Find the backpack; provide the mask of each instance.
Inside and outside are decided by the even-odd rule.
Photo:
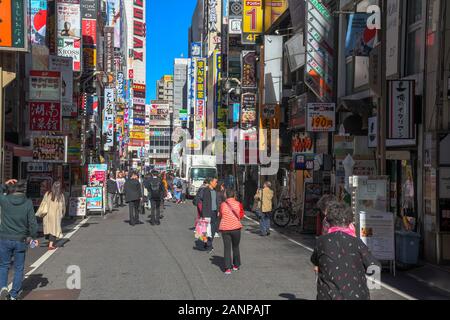
[[[177,188],[180,189],[182,188],[182,184],[181,180],[178,180],[177,184],[176,185]]]
[[[149,192],[152,200],[153,199],[161,199],[162,197],[161,190],[160,185],[161,187],[161,183],[159,179],[155,178],[154,178],[149,181]]]

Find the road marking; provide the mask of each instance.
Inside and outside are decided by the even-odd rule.
[[[419,300],[415,298],[386,284],[378,281],[374,279],[372,281],[378,284],[384,288],[408,300]],[[293,243],[301,247],[310,252],[311,252],[315,251],[313,249],[305,245],[286,236],[271,228],[270,230],[275,233],[279,234],[280,236]],[[260,223],[257,221],[245,215],[244,217],[248,220],[252,221],[254,223],[259,225]]]
[[[58,248],[54,249],[56,250],[48,251],[44,254],[36,261],[29,267],[33,268],[27,273],[25,275],[23,280],[25,280],[31,275],[43,264],[54,254],[60,249]],[[88,218],[81,220],[79,224],[77,224],[71,232],[66,235],[63,239],[66,240],[70,239],[84,224],[86,224],[90,217],[86,217]],[[9,290],[11,290],[13,285],[11,282],[8,287]]]

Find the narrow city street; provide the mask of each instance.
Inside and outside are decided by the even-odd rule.
[[[183,205],[168,204],[162,222],[161,226],[151,226],[146,215],[145,224],[132,227],[128,224],[128,209],[124,207],[103,218],[98,216],[89,217],[68,241],[48,258],[42,248],[35,249],[45,256],[33,264],[37,266],[24,282],[24,299],[77,299],[176,300],[278,300],[315,299],[316,290],[310,257],[310,251],[277,232],[273,232],[270,237],[259,237],[258,226],[252,219],[244,218],[244,227],[241,249],[243,264],[241,270],[229,276],[224,275],[222,270],[223,256],[223,248],[222,239],[215,239],[215,252],[211,254],[197,249],[193,238],[194,206],[189,202]],[[79,266],[81,273],[81,289],[67,290],[68,269],[72,266]],[[372,299],[405,299],[405,297],[385,288],[372,291]],[[38,258],[31,249],[29,263]],[[446,297],[433,292],[433,299]],[[73,230],[73,226],[64,231]]]

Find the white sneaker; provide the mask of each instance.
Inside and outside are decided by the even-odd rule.
[[[1,289],[0,294],[0,301],[8,300],[10,299],[10,295],[8,290],[9,289],[5,287]]]
[[[216,232],[214,238],[220,238],[220,235],[217,233]]]

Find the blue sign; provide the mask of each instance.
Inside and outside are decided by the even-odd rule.
[[[239,123],[240,115],[240,107],[241,107],[240,103],[234,103],[233,106],[233,122],[235,123]]]
[[[194,58],[201,58],[202,54],[202,46],[200,42],[193,42],[191,45],[191,57]]]
[[[137,118],[133,118],[133,123],[134,125],[145,126],[145,119]]]
[[[375,44],[377,33],[376,29],[370,30],[367,26],[367,22],[370,17],[370,14],[362,13],[357,13],[349,16],[348,27],[346,36],[345,47],[345,57],[354,56],[369,56],[371,51]]]
[[[299,153],[294,155],[294,162],[295,170],[314,170],[314,166],[315,154],[309,154]]]

